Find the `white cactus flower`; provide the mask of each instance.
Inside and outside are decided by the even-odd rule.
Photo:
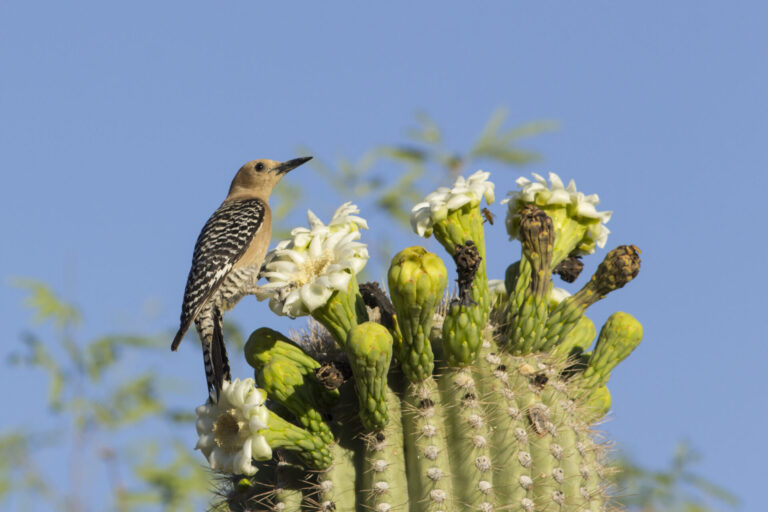
[[[490,173],[479,170],[466,179],[462,176],[458,177],[452,188],[441,187],[426,196],[423,201],[415,205],[411,212],[410,219],[413,230],[420,236],[429,237],[432,233],[434,223],[446,218],[448,213],[462,207],[468,203],[476,205],[484,198],[489,205],[495,201],[494,191],[495,183],[488,181]]]
[[[218,396],[212,391],[210,403],[203,404],[196,409],[197,418],[196,427],[199,438],[196,449],[200,449],[207,459],[211,468],[218,471],[235,474],[254,475],[258,469],[252,464],[252,459],[267,460],[272,457],[272,450],[260,432],[268,427],[268,411],[264,403],[266,394],[256,387],[253,379],[249,378],[244,380],[224,381]]]
[[[586,227],[584,238],[578,247],[580,255],[594,252],[595,246],[603,248],[610,232],[604,225],[611,219],[612,211],[597,211],[596,207],[599,202],[598,194],[586,195],[578,191],[572,179],[566,187],[556,173],[549,173],[549,185],[545,178],[533,172],[534,181],[521,176],[516,182],[520,189],[509,193],[511,197],[503,200],[501,204],[509,204],[506,222],[508,232],[511,238],[518,238],[520,213],[525,204],[532,204],[542,209],[551,216],[557,230],[563,230],[566,220],[572,220]],[[553,215],[557,211],[561,211],[562,215]]]
[[[261,275],[269,281],[255,293],[259,300],[269,299],[269,306],[276,314],[293,317],[304,316],[325,304],[336,290],[346,291],[352,277],[363,269],[369,257],[366,244],[356,241],[361,237],[360,229],[368,229],[366,220],[354,214],[360,211],[353,203],[346,203],[337,210],[329,224],[325,225],[313,212],[308,211],[308,221],[310,228],[296,227],[291,233],[293,238],[279,242],[275,249],[267,254]]]

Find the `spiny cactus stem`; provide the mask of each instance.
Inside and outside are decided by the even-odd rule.
[[[404,394],[403,433],[405,440],[406,463],[408,468],[408,488],[411,499],[412,510],[420,512],[435,512],[441,510],[450,510],[454,508],[454,494],[449,461],[449,452],[442,420],[438,412],[443,406],[434,378],[429,378],[417,384],[409,384]]]
[[[528,432],[530,441],[530,452],[533,460],[532,471],[534,486],[534,494],[533,499],[537,506],[536,510],[547,512],[558,510],[564,505],[564,495],[560,489],[564,476],[564,469],[559,465],[563,455],[555,456],[563,451],[557,425],[562,424],[563,420],[560,408],[557,402],[558,392],[550,385],[546,385],[539,396],[539,400],[528,406],[526,414],[529,422]]]
[[[583,504],[585,500],[581,497],[580,488],[582,485],[582,479],[579,473],[578,462],[580,458],[577,453],[576,447],[579,437],[576,427],[567,422],[564,426],[558,429],[557,445],[559,449],[551,450],[551,455],[557,459],[557,464],[561,471],[553,475],[556,479],[557,485],[556,490],[562,493],[566,506],[560,508],[574,507],[580,504]]]
[[[333,431],[338,441],[330,447],[333,459],[333,464],[325,470],[318,472],[316,480],[318,486],[316,494],[316,500],[321,506],[313,510],[320,510],[324,509],[340,511],[356,509],[360,479],[361,458],[359,454],[363,449],[364,445],[360,437],[360,427],[355,418],[357,414],[355,405],[357,401],[352,383],[348,381],[341,389],[340,410],[334,411],[334,417],[338,420],[333,422]]]
[[[408,478],[410,474],[406,475],[406,468],[403,450],[404,444],[404,433],[401,423],[401,399],[388,387],[387,392],[387,403],[391,419],[382,430],[367,434],[363,437],[364,449],[361,474],[363,479],[361,498],[359,505],[363,510],[381,511],[400,510],[409,503],[408,486]]]
[[[580,466],[580,470],[583,485],[579,489],[580,495],[589,505],[589,510],[602,510],[604,506],[604,501],[606,493],[606,488],[602,485],[603,478],[607,476],[602,461],[604,447],[598,445],[579,441],[577,444],[577,452],[581,455],[583,462]]]
[[[265,438],[270,447],[274,449],[279,448],[295,452],[307,467],[317,469],[327,468],[333,462],[327,445],[322,439],[307,431],[288,422],[273,412],[269,411],[268,429],[259,431]]]
[[[273,510],[279,510],[285,512],[297,512],[301,510],[303,495],[302,490],[295,485],[301,477],[301,468],[292,464],[286,462],[280,461],[277,465],[275,472],[274,503]]]
[[[492,487],[487,486],[493,479],[489,441],[490,437],[488,419],[480,402],[479,392],[470,368],[453,368],[449,367],[442,370],[438,383],[442,401],[446,403],[459,404],[452,408],[444,408],[442,412],[447,428],[446,442],[451,448],[449,454],[452,470],[453,487],[455,495],[456,503],[460,504],[461,510],[492,510],[497,500]]]
[[[531,498],[532,480],[530,476],[530,450],[525,421],[527,421],[519,406],[519,392],[527,393],[528,380],[515,371],[515,360],[508,354],[501,351],[493,341],[485,340],[480,355],[481,364],[476,365],[473,370],[480,391],[481,401],[487,404],[486,408],[489,412],[490,420],[494,426],[491,432],[491,451],[494,461],[502,461],[494,468],[493,479],[493,487],[498,503],[511,505],[511,510],[518,510],[523,500]]]

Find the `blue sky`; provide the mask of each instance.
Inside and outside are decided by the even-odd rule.
[[[555,172],[602,198],[601,206],[614,211],[609,246],[633,242],[643,250],[643,269],[638,279],[595,308],[592,317],[601,321],[617,308],[635,314],[645,325],[645,341],[612,377],[613,419],[603,427],[631,454],[650,467],[665,464],[678,441],[685,439],[705,455],[699,471],[742,497],[744,510],[761,510],[763,470],[759,440],[766,430],[764,313],[766,282],[765,204],[768,120],[768,8],[761,2],[680,1],[676,2],[404,2],[268,3],[253,1],[221,2],[1,2],[0,7],[0,220],[3,234],[0,309],[6,334],[0,355],[8,353],[32,318],[21,304],[23,293],[9,285],[12,276],[37,277],[83,307],[88,335],[119,331],[157,332],[175,327],[194,240],[204,221],[224,197],[233,173],[245,161],[259,157],[288,160],[305,144],[326,161],[341,155],[357,156],[374,144],[402,142],[417,109],[430,113],[446,131],[447,146],[465,150],[493,111],[505,105],[512,124],[538,119],[559,120],[560,130],[532,139],[527,146],[542,152],[545,160],[514,172],[493,173],[500,198],[520,174]],[[8,395],[18,421],[39,418],[45,388],[34,383],[22,394]],[[233,316],[247,326],[253,317],[274,321],[265,304],[242,303]],[[199,355],[191,349],[163,369],[169,372],[200,372]],[[336,206],[312,196],[306,205],[326,218]],[[5,390],[27,375],[5,369],[0,375]],[[489,253],[489,270],[499,276],[508,262]],[[309,171],[300,180],[313,188],[324,190]],[[501,253],[505,236],[500,228],[492,236]],[[415,235],[403,238],[401,246],[419,243]],[[3,414],[0,429],[13,423]]]

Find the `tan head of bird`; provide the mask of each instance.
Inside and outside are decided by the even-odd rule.
[[[267,200],[273,188],[286,173],[310,160],[313,157],[301,157],[282,162],[266,159],[259,159],[248,162],[241,167],[232,181],[227,199],[248,198],[256,197]]]

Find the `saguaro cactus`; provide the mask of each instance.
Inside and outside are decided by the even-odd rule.
[[[613,313],[596,338],[595,326],[585,314],[588,306],[630,281],[639,273],[639,249],[624,245],[610,251],[588,282],[574,296],[552,286],[553,272],[573,282],[582,268],[577,259],[606,244],[609,213],[596,211],[597,196],[578,193],[572,180],[566,188],[558,177],[522,179],[508,201],[507,228],[510,237],[521,240],[521,258],[510,265],[505,281],[489,286],[480,202],[494,202],[494,186],[480,170],[467,179],[459,178],[453,188],[440,188],[413,209],[412,224],[418,235],[435,235],[456,264],[458,295],[444,296],[448,274],[442,259],[420,247],[408,247],[394,257],[387,278],[392,301],[376,286],[365,287],[362,294],[355,277],[369,257],[365,245],[358,241],[367,225],[353,204],[342,205],[327,226],[309,211],[310,228],[297,228],[267,256],[263,275],[268,281],[258,296],[280,315],[310,315],[325,328],[312,327],[309,335],[294,340],[263,326],[252,333],[245,347],[245,358],[254,368],[256,378],[226,384],[224,390],[198,409],[199,447],[225,483],[217,510],[248,511],[523,511],[595,512],[612,507],[604,448],[589,427],[610,409],[609,374],[640,342],[643,328],[629,313]]]

